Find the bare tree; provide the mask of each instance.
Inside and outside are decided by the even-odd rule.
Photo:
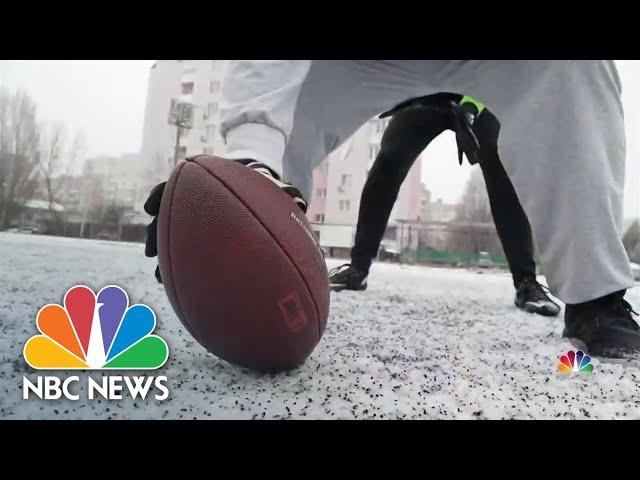
[[[468,237],[471,243],[471,247],[475,253],[479,252],[484,243],[473,223],[488,223],[492,222],[492,218],[489,201],[483,176],[480,168],[474,168],[465,188],[460,205],[457,212],[457,220],[466,222]]]
[[[19,212],[25,201],[31,197],[37,187],[37,172],[39,148],[39,129],[36,122],[36,107],[29,95],[21,91],[11,94],[6,90],[1,90],[0,95],[0,228],[5,228]]]
[[[67,168],[69,174],[75,168],[81,166],[84,162],[86,154],[86,140],[83,132],[80,131],[75,134],[72,142],[69,148],[67,156],[68,160]]]
[[[55,227],[54,233],[59,233],[63,226],[63,218],[57,204],[61,202],[63,193],[67,187],[68,181],[78,160],[84,151],[84,139],[82,134],[76,134],[68,149],[65,143],[66,137],[64,128],[60,124],[55,124],[43,130],[39,168],[51,218]]]
[[[461,202],[460,207],[457,213],[458,220],[468,220],[474,222],[478,222],[485,223],[492,222],[492,218],[489,201],[483,176],[480,168],[474,168],[468,181],[465,187]]]
[[[39,166],[40,172],[45,189],[46,198],[49,210],[54,227],[54,233],[58,234],[62,223],[61,214],[56,208],[56,195],[58,187],[55,182],[55,178],[61,170],[61,165],[64,161],[63,157],[64,139],[64,128],[60,125],[54,125],[42,135],[42,145]]]

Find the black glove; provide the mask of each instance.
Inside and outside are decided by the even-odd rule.
[[[147,226],[145,250],[146,257],[153,257],[157,256],[157,222],[163,193],[166,186],[166,182],[162,182],[154,187],[144,205],[145,212],[153,217],[151,223]],[[286,182],[281,181],[276,173],[264,164],[251,160],[235,160],[239,163],[253,169],[275,183],[280,188],[289,195],[302,211],[305,214],[307,209],[307,204],[299,190]],[[158,265],[154,273],[158,283],[163,283],[159,269]]]
[[[151,223],[147,226],[146,233],[145,256],[149,257],[153,257],[157,256],[157,223],[162,197],[166,184],[166,182],[162,182],[154,187],[144,205],[145,212],[153,217]],[[159,266],[156,266],[155,275],[158,283],[162,283]]]
[[[461,156],[465,153],[471,165],[479,162],[480,145],[472,128],[473,123],[477,114],[476,108],[471,104],[466,103],[462,106],[450,99],[450,95],[446,94],[435,94],[427,96],[412,98],[398,104],[394,108],[379,115],[380,119],[392,116],[408,108],[423,108],[435,110],[448,113],[452,118],[453,127],[455,131],[459,162],[462,166],[463,157]]]
[[[475,106],[468,104],[462,106],[455,102],[450,102],[451,114],[453,118],[454,130],[455,131],[459,162],[461,166],[463,162],[463,152],[472,165],[479,162],[480,146],[479,142],[473,130],[472,126],[475,119]]]

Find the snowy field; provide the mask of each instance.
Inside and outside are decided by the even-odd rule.
[[[513,307],[513,288],[507,273],[469,270],[374,264],[368,291],[332,293],[330,319],[323,339],[305,365],[292,372],[277,375],[261,374],[235,367],[209,354],[187,334],[173,313],[162,288],[153,277],[154,261],[143,257],[143,245],[0,233],[0,418],[5,419],[254,419],[294,418],[299,419],[421,419],[640,418],[640,362],[594,361],[595,373],[560,376],[554,371],[559,357],[574,346],[561,337],[562,316],[550,319],[525,313]],[[40,307],[47,303],[60,303],[65,290],[79,282],[96,289],[112,282],[125,287],[132,302],[149,304],[159,317],[155,332],[167,340],[171,357],[161,370],[146,373],[167,376],[170,396],[167,400],[75,401],[22,400],[22,377],[35,378],[36,374],[22,359],[23,344],[36,333],[35,318]],[[640,306],[640,288],[636,288],[626,296],[635,305]]]

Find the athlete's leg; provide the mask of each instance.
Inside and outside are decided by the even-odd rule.
[[[221,132],[228,146],[228,158],[251,158],[267,164],[285,180],[299,188],[307,199],[311,190],[311,175],[314,168],[370,118],[410,97],[435,93],[435,88],[431,87],[427,77],[417,75],[407,62],[380,61],[233,61],[225,74],[221,110],[222,119]],[[432,70],[436,70],[441,61]]]
[[[531,227],[510,180],[503,167],[498,154],[498,142],[500,127],[499,121],[489,110],[485,110],[474,122],[473,129],[481,146],[480,163],[486,186],[492,214],[498,235],[501,241],[515,285],[526,278],[535,280],[536,274],[536,267],[534,259],[534,251]]]
[[[282,156],[293,127],[293,118],[297,100],[302,84],[307,77],[312,61],[303,60],[251,61],[245,60],[229,61],[225,73],[220,104],[221,121],[220,132],[227,145],[226,159],[251,159],[264,163],[274,170],[278,175],[282,176]]]
[[[620,239],[624,174],[624,136],[619,84],[612,61],[314,61],[309,63],[274,62],[286,66],[282,71],[270,65],[276,74],[263,75],[265,70],[245,68],[243,83],[233,89],[240,98],[228,111],[225,121],[228,126],[227,143],[247,155],[264,144],[271,158],[264,161],[277,170],[278,153],[287,142],[282,169],[285,179],[297,184],[306,196],[311,189],[311,170],[369,118],[408,98],[443,91],[466,92],[487,104],[503,123],[499,144],[504,165],[532,226],[543,269],[553,291],[566,302],[581,302],[630,287],[633,283],[629,261]],[[245,86],[253,93],[248,95],[238,94]],[[225,79],[225,89],[238,78]],[[285,87],[272,79],[281,77]]]
[[[561,308],[547,293],[544,288],[536,279],[536,267],[534,259],[534,249],[531,229],[525,213],[521,206],[515,191],[500,161],[497,144],[499,136],[500,124],[497,119],[488,109],[474,123],[474,130],[481,146],[480,163],[497,232],[502,244],[508,262],[516,292],[514,303],[518,307],[530,313],[535,313],[547,316],[557,316]]]
[[[613,61],[512,61],[506,62],[471,61],[458,64],[442,84],[448,91],[463,91],[484,102],[502,122],[499,144],[500,156],[531,225],[543,272],[553,293],[567,303],[580,303],[631,287],[634,283],[628,258],[621,241],[623,186],[624,182],[625,142],[619,79]]]
[[[394,114],[382,138],[380,151],[370,171],[362,192],[354,247],[351,252],[352,265],[362,273],[367,274],[372,261],[376,256],[392,210],[402,184],[415,160],[431,141],[450,126],[450,120],[446,113],[431,109],[413,108]]]

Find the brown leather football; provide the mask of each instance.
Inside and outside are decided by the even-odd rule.
[[[326,326],[330,297],[327,270],[320,247],[303,213],[287,194],[263,175],[237,162],[201,154],[185,161],[174,170],[163,195],[158,223],[158,254],[160,270],[167,295],[178,317],[195,339],[213,354],[231,363],[263,371],[279,371],[292,369],[303,363],[318,343]]]

